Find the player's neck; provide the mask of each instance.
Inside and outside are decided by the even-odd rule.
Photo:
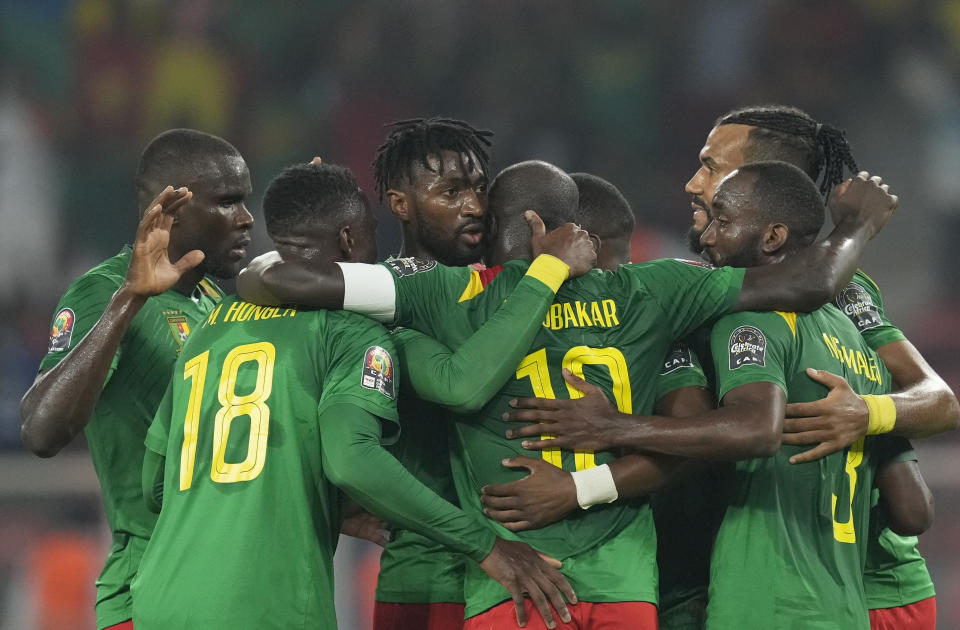
[[[203,279],[204,274],[200,271],[196,269],[192,269],[182,275],[176,284],[172,288],[173,290],[186,296],[192,295],[200,281]]]
[[[275,242],[276,251],[286,260],[297,259],[313,264],[332,264],[339,261],[344,261],[345,257],[339,247],[324,246],[320,246],[316,243],[308,245]]]
[[[400,250],[398,257],[401,258],[413,257],[425,260],[435,260],[434,254],[423,245],[415,239],[410,237],[406,234],[403,234]]]

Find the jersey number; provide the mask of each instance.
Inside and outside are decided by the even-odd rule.
[[[218,400],[221,406],[216,414],[213,430],[213,461],[210,474],[212,481],[219,483],[231,483],[253,480],[261,473],[266,455],[270,410],[266,403],[271,393],[275,358],[275,347],[266,341],[234,347],[225,357],[220,374]],[[181,451],[180,491],[188,490],[192,484],[202,400],[209,357],[209,350],[186,361],[184,368],[184,380],[191,380],[191,385],[184,425],[184,439]],[[249,440],[245,460],[238,462],[226,462],[225,455],[232,423],[237,417],[249,417]],[[247,362],[256,362],[256,380],[252,392],[239,395],[235,390],[237,377],[240,367]]]
[[[834,537],[838,541],[844,543],[856,543],[856,533],[854,528],[853,509],[853,502],[857,479],[857,469],[863,461],[864,438],[860,438],[850,446],[845,462],[845,471],[849,479],[850,491],[849,519],[842,523],[836,521],[836,506],[838,498],[836,494],[832,494],[833,524]]]
[[[623,413],[632,413],[632,395],[628,371],[625,358],[621,351],[614,347],[594,348],[583,346],[577,346],[569,349],[562,360],[562,368],[568,369],[576,376],[584,378],[583,365],[601,365],[607,368],[611,376],[613,392],[617,407]],[[516,379],[529,378],[535,397],[556,399],[550,378],[545,349],[541,349],[524,357],[516,372]],[[577,471],[595,467],[594,452],[589,450],[575,450],[575,467]],[[562,458],[560,449],[546,449],[541,452],[544,460],[562,469]],[[565,381],[570,399],[580,398],[584,394]],[[540,439],[554,439],[553,435],[543,434]]]

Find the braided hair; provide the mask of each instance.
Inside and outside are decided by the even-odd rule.
[[[419,118],[399,121],[386,125],[391,130],[386,140],[377,150],[373,166],[377,192],[382,203],[385,191],[395,186],[403,179],[412,181],[414,164],[420,164],[428,170],[433,170],[427,158],[447,150],[463,155],[468,169],[477,168],[484,176],[489,178],[489,156],[486,148],[491,146],[492,131],[474,129],[469,123],[454,119],[433,117],[427,119]]]
[[[750,132],[745,154],[746,161],[780,160],[795,164],[803,170],[815,181],[820,180],[819,191],[826,198],[834,186],[843,181],[844,166],[854,173],[860,171],[843,131],[831,125],[819,123],[808,114],[798,108],[781,105],[746,106],[721,116],[714,125],[741,124],[757,127]]]

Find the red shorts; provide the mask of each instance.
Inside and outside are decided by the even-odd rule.
[[[869,610],[871,630],[934,630],[936,626],[936,597],[931,597],[911,604],[899,607]]]
[[[624,602],[602,603],[579,602],[575,605],[567,605],[571,615],[571,623],[563,623],[555,613],[558,629],[579,630],[658,630],[657,608],[650,602]],[[515,609],[513,601],[507,601],[467,620],[464,625],[464,630],[502,630],[517,627]],[[528,630],[546,630],[547,626],[530,599],[525,599],[525,606]]]
[[[464,603],[395,603],[375,602],[374,613],[373,630],[462,630],[464,621]]]
[[[134,630],[134,628],[132,620],[128,620],[105,628],[104,630]]]

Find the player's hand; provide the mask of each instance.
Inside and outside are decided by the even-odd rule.
[[[597,256],[596,247],[588,232],[573,223],[567,223],[547,233],[543,222],[535,211],[525,211],[525,217],[532,230],[531,243],[533,255],[548,254],[560,259],[570,267],[570,277],[576,277],[584,274],[595,266]]]
[[[871,238],[879,232],[897,207],[898,197],[889,192],[889,186],[878,176],[871,176],[867,171],[861,171],[857,176],[838,185],[831,194],[828,204],[834,225],[849,221],[866,225],[870,231]]]
[[[551,605],[565,623],[570,621],[571,617],[563,598],[576,605],[577,599],[572,587],[559,570],[561,562],[537,552],[528,545],[518,541],[509,541],[498,538],[491,552],[479,565],[491,577],[508,590],[515,605],[518,625],[522,627],[526,625],[526,616],[524,596],[529,596],[539,611],[548,628],[556,628],[556,623]]]
[[[504,420],[511,422],[530,422],[535,424],[508,430],[505,436],[510,439],[534,437],[538,439],[524,439],[522,446],[527,449],[538,450],[557,448],[568,450],[607,450],[615,445],[613,437],[622,426],[621,415],[606,397],[601,389],[572,374],[567,368],[562,372],[566,381],[583,395],[577,398],[565,399],[522,398],[509,401],[514,410],[503,414]]]
[[[346,516],[341,524],[341,533],[353,537],[370,541],[382,547],[386,546],[390,540],[389,524],[381,518],[358,507]]]
[[[255,257],[238,275],[236,286],[237,294],[244,300],[253,304],[268,305],[280,305],[279,299],[268,290],[262,276],[270,269],[283,261],[277,251],[271,251]]]
[[[788,460],[793,464],[811,462],[846,448],[867,433],[869,415],[866,403],[852,389],[844,378],[826,371],[807,368],[807,376],[831,389],[827,396],[817,401],[802,403],[791,403],[786,406],[786,419],[784,423],[783,444],[796,445],[817,444],[814,448],[793,456]]]
[[[147,297],[160,294],[172,288],[184,273],[200,264],[204,258],[204,253],[198,249],[185,253],[176,263],[171,263],[168,256],[168,248],[171,230],[176,212],[191,199],[192,193],[185,188],[174,189],[169,185],[148,206],[138,227],[130,264],[123,287],[138,297]]]
[[[503,466],[510,468],[526,468],[531,473],[524,478],[509,483],[485,486],[481,491],[485,515],[499,522],[512,532],[540,528],[559,521],[578,506],[576,487],[571,474],[539,458],[517,456],[502,461]]]

